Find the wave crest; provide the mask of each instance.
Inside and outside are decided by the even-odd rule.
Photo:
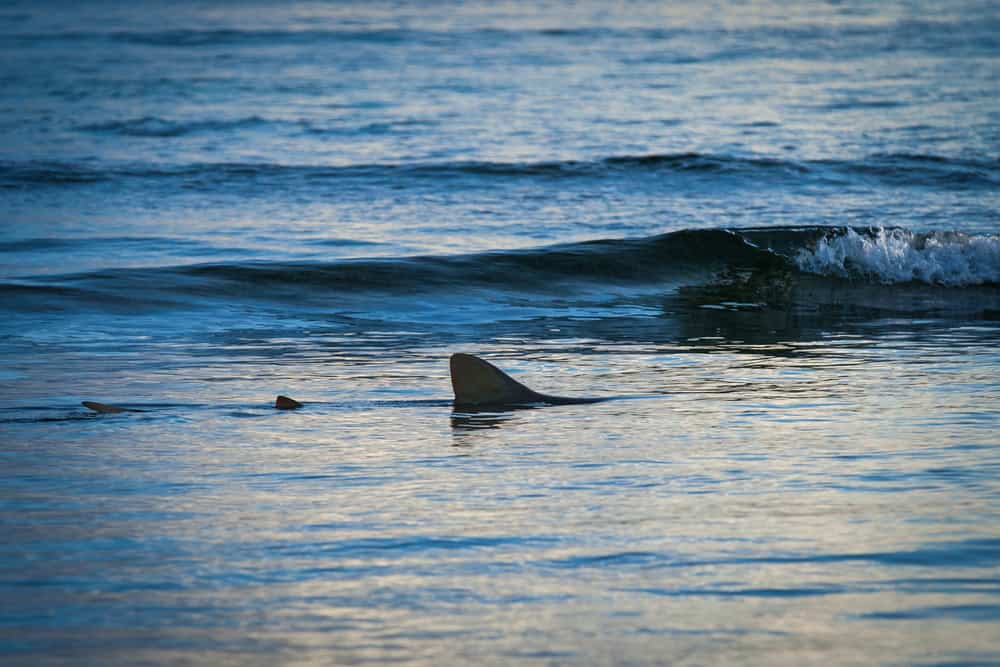
[[[613,155],[589,159],[515,162],[473,161],[426,162],[403,159],[396,163],[294,164],[239,162],[165,164],[148,162],[99,164],[0,160],[0,188],[131,179],[188,179],[209,176],[221,184],[264,178],[283,180],[327,178],[392,179],[403,182],[409,179],[473,178],[478,179],[620,179],[650,178],[662,182],[672,179],[688,183],[735,186],[798,185],[880,181],[894,186],[946,188],[950,190],[995,189],[1000,183],[1000,163],[987,160],[972,160],[929,155],[875,155],[858,159],[797,161],[771,157],[689,152],[637,155]],[[132,137],[169,138],[200,134],[208,136],[246,130],[277,129],[325,135],[346,134],[360,136],[421,130],[429,121],[414,119],[391,120],[360,126],[317,126],[307,119],[286,120],[256,116],[233,119],[208,119],[179,122],[150,116],[76,127],[81,131]]]
[[[186,122],[172,121],[150,116],[140,118],[83,125],[79,129],[87,131],[134,137],[167,138],[178,137],[201,132],[215,132],[245,128],[268,124],[268,120],[255,116],[230,120],[202,120]]]
[[[861,232],[848,228],[820,238],[813,247],[799,250],[795,258],[796,265],[805,272],[847,278],[860,278],[886,284],[914,282],[955,287],[1000,284],[1000,235],[969,235],[957,232],[916,233],[902,228],[879,228]]]

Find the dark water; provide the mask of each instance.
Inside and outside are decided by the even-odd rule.
[[[11,3],[0,8],[0,655],[4,664],[722,664],[979,665],[1000,663],[1000,94],[1000,13],[994,3],[539,3],[220,3]],[[543,393],[621,397],[601,404],[473,413],[453,410],[446,359],[454,350],[481,354]],[[96,416],[78,404],[89,398],[143,411]],[[293,413],[269,407],[280,392],[307,404]]]

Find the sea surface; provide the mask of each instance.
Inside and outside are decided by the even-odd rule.
[[[74,2],[9,0],[0,6],[0,662],[4,665],[865,665],[1000,665],[1000,8],[994,0],[623,2]],[[454,351],[480,355],[544,394],[615,397],[599,404],[476,411],[453,407],[447,359]],[[136,412],[94,414],[81,400],[118,404]],[[272,408],[278,393],[305,403],[295,412]]]

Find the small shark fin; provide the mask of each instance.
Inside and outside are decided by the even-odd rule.
[[[90,401],[82,401],[81,404],[85,407],[96,412],[104,414],[114,414],[126,412],[129,410],[118,406],[96,402]]]
[[[293,410],[302,407],[303,404],[289,397],[282,395],[278,395],[275,402],[274,407],[280,410]]]

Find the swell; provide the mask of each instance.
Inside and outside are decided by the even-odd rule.
[[[941,290],[979,289],[991,306],[1000,294],[1000,235],[968,235],[955,232],[921,234],[902,229],[864,229],[817,227],[689,230],[636,239],[612,239],[528,249],[445,256],[424,256],[313,262],[235,262],[141,269],[122,269],[30,279],[0,283],[4,306],[16,310],[114,309],[180,307],[266,301],[294,308],[297,304],[354,310],[371,309],[383,299],[400,299],[400,309],[415,295],[421,303],[443,303],[456,298],[482,303],[534,302],[534,296],[545,295],[536,302],[556,309],[597,294],[614,295],[624,288],[670,292],[683,285],[710,285],[721,276],[750,272],[751,277],[728,291],[742,296],[726,297],[726,289],[708,290],[709,297],[732,301],[781,300],[789,280],[808,283],[812,294],[819,294],[824,285],[850,300],[866,299],[876,285],[884,302],[892,302],[892,294],[905,294],[905,302],[920,310],[922,299],[936,308],[950,299]]]
[[[26,313],[55,313],[79,311],[90,311],[129,314],[181,307],[187,303],[176,295],[170,296],[165,289],[149,289],[145,280],[134,282],[127,280],[110,281],[106,287],[97,286],[96,280],[71,280],[51,285],[43,282],[13,281],[0,283],[0,301],[3,305],[2,310]]]
[[[182,269],[185,275],[264,285],[282,285],[292,282],[297,286],[344,290],[377,290],[423,292],[464,286],[529,291],[541,291],[572,284],[647,284],[669,279],[688,272],[699,272],[725,261],[748,262],[770,254],[755,247],[736,234],[726,230],[680,231],[643,239],[601,240],[526,250],[500,251],[466,255],[356,260],[323,265],[307,264],[281,264],[205,265]]]
[[[133,137],[163,138],[176,137],[199,133],[224,132],[273,125],[275,121],[269,121],[258,116],[254,116],[232,120],[202,120],[185,122],[181,121],[173,121],[151,116],[146,116],[138,118],[81,125],[79,129],[83,131]]]
[[[139,179],[161,179],[185,181],[209,178],[219,185],[264,179],[279,182],[355,179],[385,180],[470,178],[483,180],[513,178],[576,179],[628,179],[638,177],[700,179],[752,186],[820,183],[829,184],[881,182],[893,186],[924,186],[948,189],[992,189],[1000,185],[1000,161],[921,154],[875,154],[860,159],[796,161],[764,156],[687,153],[612,156],[587,160],[569,160],[507,163],[479,161],[441,162],[403,162],[395,164],[313,165],[242,163],[197,163],[184,165],[136,163],[120,163],[97,167],[87,164],[48,161],[0,162],[0,187],[18,188]],[[164,139],[202,131],[230,132],[261,124],[288,122],[254,117],[246,119],[181,123],[149,118],[88,126],[89,130]],[[292,122],[308,133],[317,129]]]
[[[332,29],[300,28],[283,29],[209,28],[184,28],[161,30],[71,30],[55,32],[15,32],[5,37],[18,45],[87,43],[129,45],[166,49],[178,49],[300,46],[317,49],[334,48],[347,44],[383,46],[422,44],[433,46],[454,46],[470,43],[487,43],[510,47],[540,39],[550,42],[591,43],[597,40],[655,45],[685,45],[693,39],[719,46],[715,58],[771,57],[805,53],[828,58],[831,51],[850,57],[858,57],[861,52],[914,50],[925,51],[929,43],[938,51],[945,50],[962,53],[994,52],[997,21],[994,14],[985,12],[922,20],[904,19],[886,25],[840,24],[820,19],[813,22],[791,25],[779,22],[751,23],[744,26],[634,26],[584,25],[572,27],[537,26],[514,29],[499,25],[471,26],[467,28],[438,30],[409,27],[343,27]],[[815,43],[823,44],[823,49],[814,48]]]
[[[0,253],[31,253],[54,252],[78,253],[99,251],[104,252],[115,252],[125,248],[133,250],[154,249],[161,252],[166,250],[189,255],[209,252],[213,249],[203,242],[190,239],[162,236],[88,236],[86,237],[31,237],[7,240],[0,240]],[[333,245],[344,242],[337,238],[324,242]]]
[[[476,290],[531,293],[557,292],[569,294],[585,286],[638,285],[673,279],[687,272],[701,273],[726,258],[748,261],[765,253],[729,231],[715,230],[702,232],[678,232],[645,239],[595,241],[533,249],[458,255],[346,260],[331,262],[235,262],[142,269],[118,269],[59,276],[48,276],[0,283],[0,293],[6,307],[32,310],[61,309],[77,305],[84,308],[126,305],[133,300],[162,305],[264,300],[290,305],[327,299],[368,301],[373,293],[391,297],[405,297],[416,294],[451,294]]]
[[[362,135],[366,136],[388,134],[396,132],[415,132],[435,125],[435,121],[410,119],[401,119],[356,124],[344,123],[321,124],[305,119],[290,120],[268,118],[255,115],[241,118],[227,119],[175,120],[151,116],[78,125],[77,130],[84,132],[115,136],[142,138],[172,138],[196,135],[222,134],[247,130],[268,130],[326,136]]]

